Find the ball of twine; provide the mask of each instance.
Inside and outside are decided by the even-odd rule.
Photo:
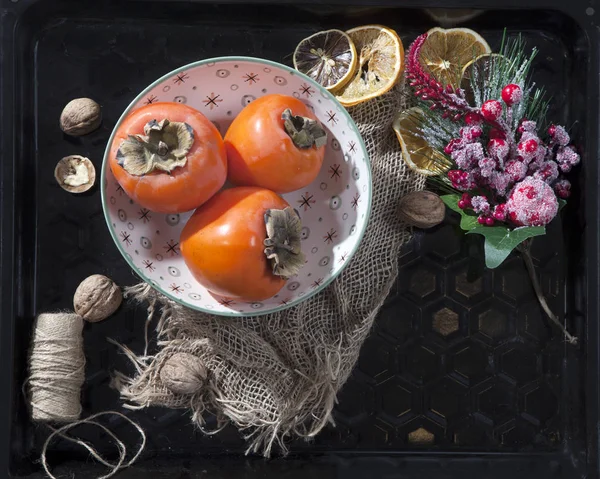
[[[82,411],[80,400],[81,388],[85,379],[85,357],[83,347],[83,320],[80,315],[68,313],[47,313],[38,315],[33,334],[31,351],[29,361],[29,396],[32,419],[37,422],[69,423],[78,420]]]
[[[42,447],[41,458],[42,465],[46,473],[51,479],[55,479],[50,470],[45,456],[50,443],[58,437],[84,447],[100,463],[112,470],[98,479],[107,479],[113,476],[120,470],[133,464],[144,450],[146,439],[145,434],[139,425],[119,412],[111,411],[101,412],[80,420],[82,409],[80,401],[81,389],[85,379],[85,358],[82,333],[84,321],[82,317],[73,313],[43,313],[38,316],[35,323],[29,359],[29,376],[25,384],[28,388],[28,399],[30,404],[32,421],[47,425],[52,431]],[[67,435],[68,430],[83,424],[88,424],[100,428],[113,439],[119,450],[119,460],[115,463],[109,462],[98,453],[93,446],[79,439]],[[134,456],[126,463],[127,447],[114,433],[98,422],[99,417],[117,415],[134,427],[141,436],[141,442]],[[53,428],[50,424],[62,424],[58,429]]]

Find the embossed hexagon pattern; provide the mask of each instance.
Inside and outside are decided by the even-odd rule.
[[[509,322],[507,315],[502,311],[496,309],[492,306],[478,315],[478,331],[491,340],[496,341],[500,341],[507,338],[510,335]]]
[[[461,423],[454,432],[453,439],[454,443],[461,446],[467,446],[471,448],[482,448],[491,441],[493,435],[491,430],[484,424],[478,421],[468,420]]]
[[[421,427],[413,431],[408,434],[408,441],[415,445],[432,445],[435,441],[435,437],[433,433],[422,427]]]
[[[456,276],[455,283],[455,287],[456,291],[460,293],[467,298],[471,298],[479,293],[483,292],[483,278],[479,277],[470,282],[467,278],[467,270],[466,268],[459,272]]]
[[[437,268],[428,262],[419,260],[401,268],[399,279],[399,292],[419,304],[429,301],[440,296],[438,284],[438,277],[441,273]]]
[[[558,413],[558,401],[553,391],[546,383],[542,383],[539,387],[530,392],[525,394],[525,412],[530,416],[536,419],[542,425]]]
[[[433,330],[443,336],[447,336],[459,330],[459,315],[455,312],[447,307],[444,307],[436,312],[433,316],[433,320],[432,324]]]
[[[431,380],[437,375],[441,375],[439,359],[436,353],[431,347],[423,345],[416,345],[409,349],[400,353],[402,357],[401,360],[403,372],[407,379],[417,384],[423,384]]]
[[[413,326],[420,320],[420,310],[412,303],[400,297],[396,297],[393,301],[383,307],[377,321],[376,328],[380,328],[386,334],[394,338],[396,344],[401,344],[411,333],[415,334]]]
[[[433,260],[439,261],[441,263],[447,263],[459,255],[460,253],[462,241],[460,235],[457,235],[452,225],[447,224],[439,228],[435,235],[429,235],[424,238],[424,243],[423,248]]]
[[[525,335],[537,341],[545,342],[552,337],[552,329],[544,317],[544,314],[538,302],[536,301],[531,301],[519,306],[517,323],[520,331]]]
[[[513,449],[517,449],[528,444],[530,444],[534,441],[535,431],[531,424],[528,424],[523,421],[518,421],[517,424],[501,434],[500,439],[502,445]]]
[[[529,349],[521,347],[510,348],[499,351],[499,358],[501,371],[516,380],[519,385],[525,384],[534,380],[539,376],[538,367],[538,358],[536,354]]]
[[[519,301],[530,293],[532,286],[521,258],[515,257],[501,265],[496,272],[499,277],[495,286],[496,293],[510,301],[515,302]]]
[[[376,446],[380,447],[388,445],[393,438],[394,434],[394,427],[379,417],[378,417],[373,420],[362,422],[354,428],[354,432],[357,436],[358,440],[358,445],[364,449],[365,448]]]
[[[426,398],[428,398],[430,410],[445,419],[449,419],[463,412],[466,409],[468,389],[450,378],[446,377],[441,380],[431,385],[427,388]]]
[[[393,374],[390,370],[391,364],[391,347],[382,338],[373,335],[366,340],[361,349],[361,355],[358,362],[358,368],[364,373],[374,380],[379,382]]]
[[[362,384],[358,380],[351,376],[338,394],[338,403],[335,409],[349,418],[353,418],[359,416],[364,415],[373,408],[372,400],[373,392],[370,386]]]
[[[450,296],[458,302],[467,306],[476,304],[483,300],[491,295],[491,276],[490,272],[485,270],[474,272],[472,279],[469,275],[469,263],[462,262],[457,265],[447,272],[448,284],[448,292]]]
[[[489,359],[488,354],[484,347],[477,343],[473,342],[467,345],[458,347],[452,356],[452,367],[454,371],[464,378],[469,380],[469,384],[475,384],[487,376],[486,371],[489,366]]]
[[[412,392],[410,391],[408,386],[395,379],[391,379],[377,387],[377,393],[381,399],[382,411],[390,416],[398,418],[408,414],[411,410],[413,406],[412,401]]]
[[[488,385],[477,393],[477,402],[478,410],[492,420],[495,426],[502,425],[515,416],[516,399],[516,395],[514,387],[504,381],[497,380]]]

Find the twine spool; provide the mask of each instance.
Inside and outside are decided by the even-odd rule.
[[[82,410],[80,402],[81,388],[85,379],[85,357],[83,347],[83,317],[73,313],[45,313],[39,315],[35,325],[29,362],[30,375],[28,381],[30,392],[29,396],[32,418],[34,422],[70,423],[78,420]]]
[[[29,376],[25,384],[28,388],[28,399],[30,403],[32,421],[47,425],[52,431],[42,447],[41,462],[48,477],[55,479],[49,469],[46,458],[46,453],[50,443],[56,436],[84,447],[100,463],[112,470],[98,479],[107,479],[113,476],[120,470],[133,464],[144,450],[146,439],[145,434],[139,425],[119,412],[111,411],[98,413],[80,420],[82,409],[80,401],[81,389],[85,379],[85,356],[83,346],[83,318],[76,313],[43,313],[38,316],[35,323],[29,360]],[[119,451],[119,459],[115,464],[104,459],[90,444],[67,435],[68,430],[83,424],[88,424],[100,428],[113,439]],[[134,456],[126,463],[127,449],[124,443],[113,433],[97,421],[102,416],[117,415],[134,427],[141,436],[141,442]],[[62,425],[57,429],[52,428],[51,423]]]

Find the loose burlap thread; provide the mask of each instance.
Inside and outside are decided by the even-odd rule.
[[[334,282],[320,293],[289,309],[264,316],[238,319],[215,316],[194,311],[171,301],[144,283],[128,288],[127,295],[138,301],[148,303],[148,321],[158,314],[158,351],[155,355],[136,357],[132,351],[125,350],[136,366],[136,374],[132,377],[116,372],[114,384],[129,408],[153,406],[190,409],[193,421],[202,429],[204,411],[215,413],[221,426],[231,421],[248,439],[248,451],[270,456],[275,443],[286,453],[286,438],[300,437],[308,439],[316,435],[331,419],[337,393],[348,378],[357,360],[361,346],[368,335],[374,320],[397,277],[400,248],[410,237],[410,231],[397,215],[398,201],[404,194],[424,188],[424,178],[408,169],[403,161],[398,142],[391,126],[394,117],[404,106],[402,86],[398,85],[384,96],[348,109],[366,143],[372,169],[373,186],[372,211],[366,232],[356,255]],[[174,395],[161,382],[159,373],[165,362],[178,352],[192,353],[203,361],[209,373],[205,388],[192,395]]]

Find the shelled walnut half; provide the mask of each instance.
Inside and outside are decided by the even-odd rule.
[[[56,180],[63,189],[72,193],[82,193],[89,190],[95,184],[96,175],[94,166],[89,159],[78,155],[70,155],[60,160],[55,167],[54,175]]]

